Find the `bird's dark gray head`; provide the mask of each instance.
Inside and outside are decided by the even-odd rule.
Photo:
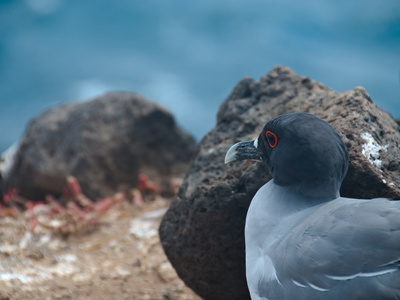
[[[235,160],[252,159],[263,161],[270,170],[275,183],[281,186],[287,187],[295,192],[311,198],[336,198],[339,194],[340,185],[347,171],[349,158],[345,144],[333,127],[326,122],[317,117],[307,113],[293,113],[282,115],[268,122],[256,140],[239,143],[231,147],[227,153],[225,163]]]

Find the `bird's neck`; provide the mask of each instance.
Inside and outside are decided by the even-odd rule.
[[[281,230],[286,230],[287,223],[295,224],[312,212],[325,202],[312,201],[304,196],[298,195],[289,189],[276,184],[271,180],[260,188],[252,200],[246,218],[245,234],[246,238],[246,248],[253,244],[261,247],[261,245],[269,245],[275,243],[275,237],[280,235]],[[261,238],[259,232],[264,232]]]
[[[324,181],[320,180],[320,181],[307,182],[307,181],[291,183],[292,184],[281,184],[277,181],[272,181],[275,185],[277,190],[281,193],[287,194],[287,197],[295,196],[296,199],[302,199],[306,202],[316,204],[329,201],[340,197],[339,188],[340,190],[340,183],[336,180],[328,180]]]
[[[281,186],[275,183],[273,179],[260,188],[260,189],[254,197],[251,203],[258,207],[266,209],[262,211],[268,211],[268,215],[273,215],[277,217],[283,217],[320,204],[330,201],[339,197],[339,192],[333,193],[326,192],[317,193],[318,196],[312,195],[312,196],[300,193],[295,188],[291,187]]]

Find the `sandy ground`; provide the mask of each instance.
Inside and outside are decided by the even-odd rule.
[[[90,232],[81,232],[65,236],[40,226],[35,229],[35,234],[29,231],[27,214],[16,217],[0,218],[0,300],[11,299],[174,299],[199,299],[177,276],[173,268],[168,261],[161,247],[157,230],[161,219],[169,204],[169,200],[158,198],[152,201],[145,202],[141,208],[126,202],[108,212]]]

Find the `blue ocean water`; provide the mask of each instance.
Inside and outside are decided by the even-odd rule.
[[[218,107],[241,78],[248,76],[257,79],[277,65],[287,65],[299,74],[308,76],[338,91],[344,91],[363,85],[376,103],[396,118],[400,118],[400,0],[375,1],[369,0],[338,1],[250,0],[209,0],[195,1],[173,0],[148,0],[144,1],[126,0],[69,1],[63,0],[0,0],[0,153],[19,138],[30,119],[48,108],[69,101],[81,101],[109,91],[122,90],[137,92],[148,98],[165,106],[175,114],[179,124],[199,139],[214,126]]]

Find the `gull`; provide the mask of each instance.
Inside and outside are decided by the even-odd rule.
[[[400,299],[400,202],[382,198],[370,199],[359,199],[340,197],[339,190],[349,165],[349,157],[346,146],[340,136],[331,125],[319,118],[307,113],[292,113],[279,116],[266,124],[257,139],[235,144],[227,152],[225,162],[249,159],[263,162],[269,169],[273,178],[260,188],[252,200],[246,216],[245,233],[246,259],[246,279],[252,300],[315,299]]]

